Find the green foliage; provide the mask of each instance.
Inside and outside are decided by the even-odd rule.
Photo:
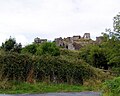
[[[24,82],[20,82],[14,81],[16,82],[11,82],[10,85],[11,87],[8,89],[0,89],[0,93],[3,94],[28,94],[26,93],[32,94],[43,93],[58,92],[77,92],[84,91],[88,91],[88,88],[84,86],[73,85],[65,84],[56,84],[50,83],[50,84],[43,82],[41,82],[33,84],[28,83]]]
[[[60,51],[60,55],[65,57],[66,58],[71,59],[69,58],[74,59],[79,59],[79,51],[73,50],[69,50],[65,49],[67,50],[61,48]]]
[[[2,87],[8,83],[4,82],[1,81],[5,80],[10,81],[16,81],[34,83],[41,81],[41,82],[54,83],[60,83],[75,84],[79,84],[83,85],[86,80],[90,80],[95,79],[102,81],[103,81],[110,75],[102,71],[104,70],[96,69],[95,67],[99,68],[108,69],[108,67],[114,68],[115,71],[117,67],[118,68],[119,68],[119,56],[120,56],[119,52],[118,52],[120,48],[119,41],[115,41],[111,39],[105,41],[101,44],[99,45],[95,45],[87,46],[83,48],[79,51],[75,51],[60,49],[55,45],[55,43],[48,42],[40,44],[34,44],[28,45],[23,48],[21,53],[19,53],[11,52],[12,48],[10,51],[5,51],[2,49],[0,49],[0,70],[1,68],[0,74],[1,78],[0,79],[1,85],[4,85],[0,88],[6,89]],[[118,69],[116,70],[119,72]]]
[[[59,49],[56,45],[55,43],[51,42],[44,42],[46,43],[42,43],[41,46],[38,47],[37,50],[36,54],[39,55],[48,54],[52,56],[56,56],[60,55],[60,53]]]
[[[9,39],[5,41],[6,42],[1,44],[3,45],[0,47],[6,51],[11,51],[20,53],[22,47],[21,43],[17,44],[15,39],[10,37]]]
[[[106,70],[108,69],[108,67],[106,55],[106,50],[104,50],[104,49],[97,46],[96,46],[92,48],[90,54],[90,59],[92,62],[93,66],[94,66],[98,68],[102,68]]]
[[[44,42],[46,43],[38,44],[33,44],[25,46],[22,50],[22,53],[31,53],[33,55],[41,55],[48,54],[52,56],[56,56],[60,55],[60,51],[58,47],[57,47],[55,43],[49,42]]]
[[[28,74],[31,69],[32,65],[32,61],[30,57],[28,55],[15,53],[11,52],[13,53],[8,53],[4,55],[0,55],[0,65],[2,72],[1,74],[3,78],[8,78],[8,80],[19,80],[26,81],[27,77]]]
[[[26,46],[22,49],[22,53],[28,53],[35,54],[37,50],[37,44],[31,44]]]
[[[14,48],[14,44],[16,44],[16,40],[15,39],[10,37],[9,39],[4,42],[6,43],[2,43],[2,48],[6,50],[4,51],[9,51]]]
[[[81,49],[79,54],[80,58],[84,59],[86,62],[97,68],[109,69],[108,68],[107,59],[106,54],[106,50],[105,49],[100,47],[101,46],[95,45],[91,45],[93,46],[88,46],[84,48]]]
[[[103,34],[107,34],[108,37],[113,39],[114,40],[120,40],[120,11],[113,19],[113,30],[112,32],[110,28],[105,30],[107,31],[105,32],[110,32],[108,34],[106,33]]]
[[[103,90],[105,94],[108,94],[108,96],[119,96],[120,94],[120,77],[117,77],[112,80],[106,81],[103,85]]]
[[[118,40],[115,41],[115,40],[111,38],[111,39],[108,40],[108,41],[101,44],[101,47],[105,49],[106,51],[106,53],[107,63],[112,71],[116,73],[115,74],[119,75],[120,69],[120,58],[119,60],[120,54],[120,41]]]
[[[113,39],[115,38],[111,38],[107,37],[107,34],[104,38],[103,42],[101,44],[97,45],[93,45],[87,46],[81,49],[79,53],[79,58],[81,58],[85,60],[86,62],[95,67],[105,69],[105,70],[109,69],[115,73],[117,75],[119,75],[120,71],[120,58],[119,60],[120,56],[120,41],[118,40]]]
[[[113,23],[114,31],[118,33],[120,32],[120,13],[116,15],[113,19],[114,22]]]
[[[0,57],[0,67],[2,71],[0,74],[1,74],[2,79],[7,78],[8,81],[11,80],[26,81],[32,83],[33,83],[36,81],[41,81],[59,83],[63,83],[65,82],[71,84],[83,84],[84,80],[85,80],[92,77],[97,77],[97,74],[95,74],[97,70],[96,70],[88,64],[82,60],[75,57],[77,59],[73,59],[73,57],[69,56],[70,54],[68,55],[69,57],[69,58],[65,56],[61,55],[62,56],[53,56],[46,54],[39,56],[32,55],[26,54],[22,54],[10,52],[8,53],[4,53],[4,55],[1,54]]]
[[[92,46],[87,46],[83,48],[82,47],[79,53],[79,58],[81,58],[86,61],[86,62],[90,64],[91,60],[90,62],[90,53]]]
[[[91,76],[91,74],[92,74],[94,73],[90,73],[89,65],[84,62],[80,60],[68,60],[62,57],[52,57],[49,55],[44,55],[40,57],[38,62],[37,65],[37,69],[35,69],[37,74],[36,73],[37,78],[42,80],[46,78],[46,77],[49,78],[49,81],[56,82],[65,82],[73,84],[73,83],[82,84],[83,84],[83,79],[85,79]],[[42,74],[41,79],[39,76]]]

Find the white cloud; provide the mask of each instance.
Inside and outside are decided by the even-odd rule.
[[[27,45],[28,43],[29,45],[29,42],[25,36],[23,35],[18,35],[14,36],[16,37],[16,42],[18,43],[22,43],[23,46]]]
[[[6,34],[2,33],[0,33],[0,46],[4,41],[5,43],[6,38],[8,38],[8,36]]]
[[[120,1],[118,0],[0,0],[0,42],[1,42],[10,36],[15,36],[16,39],[24,44],[28,44],[25,42],[27,42],[31,43],[35,37],[40,36],[40,38],[44,38],[53,39],[60,36],[64,37],[81,34],[82,35],[86,32],[90,32],[93,38],[94,38],[102,33],[106,27],[112,27],[112,18],[119,12],[120,6],[119,7]]]

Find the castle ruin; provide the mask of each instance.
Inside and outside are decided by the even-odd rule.
[[[86,33],[82,36],[84,37],[82,37],[79,35],[71,37],[69,37],[62,39],[62,37],[58,38],[55,39],[55,41],[58,47],[59,46],[60,46],[67,49],[74,50],[79,50],[80,48],[89,44],[94,44],[94,42],[90,37],[90,33]]]
[[[74,50],[78,50],[83,47],[90,44],[94,45],[95,44],[100,44],[103,40],[103,36],[96,37],[96,40],[95,41],[90,38],[90,33],[86,33],[82,36],[84,37],[82,37],[79,35],[71,37],[69,37],[62,39],[62,37],[58,38],[55,39],[55,42],[57,46],[60,46],[67,49]]]
[[[83,47],[87,45],[93,44],[92,45],[96,44],[100,44],[103,40],[103,36],[96,37],[96,41],[92,40],[90,37],[90,33],[85,33],[82,38],[80,35],[78,35],[71,37],[64,38],[60,37],[59,38],[55,38],[54,43],[55,41],[56,45],[62,47],[66,49],[73,50],[78,50]],[[48,41],[46,40],[48,39],[41,39],[37,37],[37,38],[34,39],[34,43],[40,44]]]
[[[41,39],[37,37],[37,38],[34,39],[34,43],[38,43],[36,44],[41,43],[47,42],[47,39]]]

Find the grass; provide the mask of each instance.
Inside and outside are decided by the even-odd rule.
[[[112,80],[109,80],[103,83],[103,87],[102,87],[104,94],[103,96],[120,96],[120,77],[116,77]]]
[[[89,89],[90,89],[91,92],[91,89],[89,88],[84,86],[78,85],[61,84],[51,84],[53,83],[49,84],[43,82],[42,84],[41,82],[39,83],[32,84],[24,82],[23,83],[19,82],[13,82],[10,88],[2,89],[0,89],[0,94],[23,94],[23,93],[25,94],[30,93],[28,94],[33,93],[33,94],[36,93],[46,93],[50,92],[48,93],[53,92],[78,92],[85,91],[89,91]]]

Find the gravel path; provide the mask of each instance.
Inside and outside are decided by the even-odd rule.
[[[78,92],[80,93],[76,92],[78,93],[52,93],[38,94],[24,94],[16,95],[12,95],[0,94],[0,96],[101,96],[101,93],[99,92]]]

